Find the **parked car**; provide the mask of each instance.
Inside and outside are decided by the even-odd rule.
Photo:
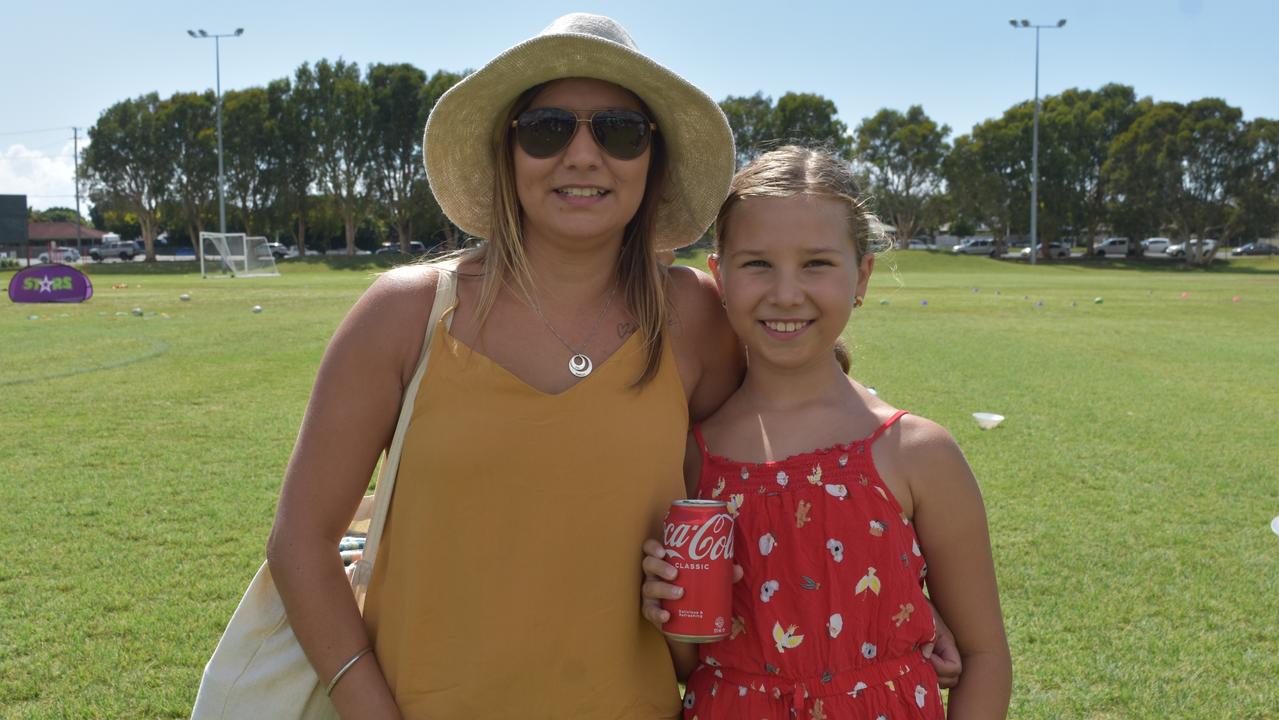
[[[1164,254],[1171,242],[1168,238],[1160,237],[1151,237],[1140,242],[1144,253],[1151,254]]]
[[[1246,244],[1233,250],[1231,254],[1236,256],[1255,255],[1274,255],[1279,254],[1279,246],[1264,241],[1260,241]]]
[[[374,252],[374,254],[396,254],[402,252],[400,244],[397,242],[392,243],[385,243]],[[410,254],[415,255],[421,255],[427,252],[425,245],[419,241],[410,241]]]
[[[1170,245],[1165,252],[1168,257],[1181,258],[1186,256],[1186,242],[1174,245]],[[1201,242],[1200,251],[1203,254],[1208,254],[1216,250],[1216,239],[1206,239]]]
[[[907,249],[915,250],[917,249],[928,250],[932,250],[936,249],[936,245],[928,238],[922,237],[915,237],[908,240]]]
[[[954,246],[952,252],[959,254],[984,255],[992,257],[998,257],[997,246],[994,238],[988,237],[972,237],[963,241],[958,245]]]
[[[145,254],[145,250],[139,241],[127,241],[116,239],[105,239],[103,243],[90,249],[90,257],[95,261],[102,261],[109,258],[118,258],[123,261],[130,261],[136,256]]]
[[[289,248],[278,242],[268,242],[266,246],[259,248],[259,254],[264,255],[268,252],[277,260],[281,260],[290,255]]]
[[[67,247],[58,247],[54,250],[52,262],[77,263],[81,261],[81,254],[75,248]],[[45,251],[38,256],[39,263],[49,263],[51,260],[49,251]]]
[[[1071,257],[1071,246],[1061,241],[1052,241],[1047,244],[1046,252],[1048,256],[1054,258],[1067,258]],[[1026,247],[1020,251],[1019,256],[1024,259],[1029,259],[1031,255],[1031,247]]]
[[[1125,237],[1112,237],[1104,240],[1093,248],[1095,257],[1106,257],[1110,256],[1123,257],[1128,255],[1130,244],[1130,240]]]

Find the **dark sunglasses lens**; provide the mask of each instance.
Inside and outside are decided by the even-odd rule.
[[[651,137],[649,121],[642,113],[625,110],[610,110],[596,113],[592,120],[592,131],[599,145],[609,154],[620,159],[633,159],[642,154],[648,147]]]
[[[566,110],[555,108],[541,108],[523,112],[517,117],[516,132],[517,140],[524,151],[532,157],[543,158],[554,155],[568,145],[571,140],[577,124],[576,117]]]

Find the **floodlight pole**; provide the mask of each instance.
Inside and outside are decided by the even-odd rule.
[[[78,127],[73,127],[73,153],[75,173],[74,181],[75,183],[76,223],[76,250],[78,254],[82,253],[81,225],[80,206],[80,192],[78,162]]]
[[[1015,20],[1009,20],[1010,25],[1015,29],[1030,28],[1035,29],[1035,89],[1032,140],[1032,195],[1030,213],[1030,258],[1031,264],[1036,264],[1038,252],[1037,234],[1038,158],[1039,92],[1039,44],[1040,30],[1060,28],[1066,24],[1066,20],[1062,19],[1053,25],[1043,25],[1033,24],[1024,19],[1019,22]]]
[[[219,207],[219,233],[226,234],[226,220],[224,194],[224,174],[223,151],[222,122],[222,105],[220,87],[220,37],[238,37],[244,33],[243,28],[237,28],[234,33],[212,34],[202,29],[195,31],[187,30],[188,34],[193,38],[202,39],[212,38],[215,42],[216,111],[216,119],[218,171],[218,179],[217,183]]]

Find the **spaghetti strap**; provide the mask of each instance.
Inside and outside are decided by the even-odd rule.
[[[711,456],[710,452],[700,430],[700,423],[694,425],[692,429],[695,439],[703,458],[703,461]]]
[[[906,410],[899,410],[875,430],[865,441],[866,445],[871,445],[893,425],[902,417],[910,412]]]

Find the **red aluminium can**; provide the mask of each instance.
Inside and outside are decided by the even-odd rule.
[[[733,540],[733,521],[725,502],[706,500],[677,500],[672,505],[664,521],[663,542],[667,562],[677,568],[678,574],[675,583],[684,589],[684,595],[680,599],[662,601],[661,606],[671,615],[663,627],[663,632],[672,639],[693,643],[713,642],[727,637],[731,628],[731,599]]]

